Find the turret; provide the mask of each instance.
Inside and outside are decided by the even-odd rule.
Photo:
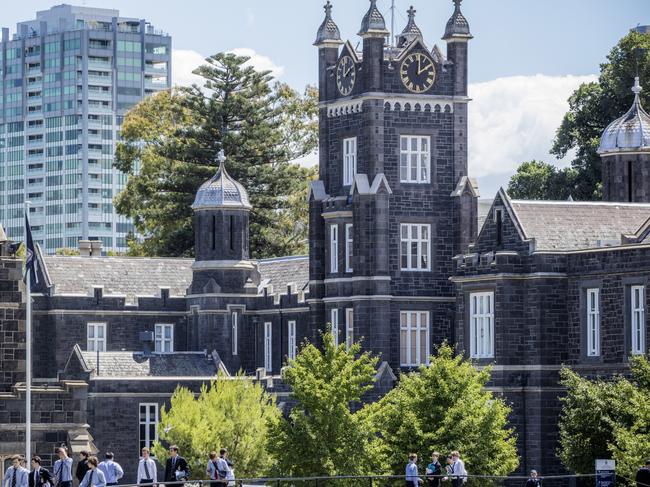
[[[454,12],[449,20],[448,20],[443,38],[447,43],[447,59],[453,63],[454,77],[454,95],[467,95],[467,91],[468,41],[473,38],[470,32],[469,24],[467,20],[461,12],[461,6],[462,0],[453,0],[455,8]]]
[[[339,46],[343,43],[341,39],[339,28],[333,20],[331,15],[332,9],[331,2],[328,0],[324,7],[325,13],[325,18],[318,30],[314,45],[319,49],[319,95],[321,102],[332,96],[333,92],[328,92],[328,86],[333,86],[333,83],[328,83],[328,69],[336,64],[338,56]]]
[[[604,201],[646,203],[650,202],[650,178],[648,174],[650,170],[650,116],[642,107],[639,95],[642,90],[637,76],[632,90],[634,94],[634,100],[631,108],[621,117],[611,123],[603,133],[598,151],[602,161],[603,197]]]
[[[194,212],[195,250],[194,277],[192,287],[194,293],[207,292],[229,292],[243,289],[248,278],[254,277],[257,273],[254,263],[249,260],[249,215],[252,208],[246,189],[226,172],[225,159],[222,151],[219,156],[220,167],[214,177],[204,183],[197,192],[192,208]]]
[[[384,46],[386,37],[390,34],[386,27],[385,20],[376,5],[376,0],[370,0],[370,7],[362,20],[361,27],[358,35],[362,37],[363,41],[363,78],[365,82],[364,87],[365,91],[369,92],[376,91],[381,91],[383,87],[383,76]]]

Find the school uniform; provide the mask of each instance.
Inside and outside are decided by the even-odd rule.
[[[437,460],[435,463],[431,463],[427,466],[426,470],[427,478],[427,487],[440,487],[441,482],[442,468],[441,464]],[[430,475],[432,477],[427,477]]]
[[[103,472],[97,468],[89,469],[79,486],[80,487],[106,487],[106,482],[105,477]]]
[[[29,487],[43,487],[43,483],[41,479],[41,473],[46,472],[48,470],[40,466],[29,473]]]
[[[104,474],[106,482],[106,485],[110,486],[117,485],[119,480],[123,477],[124,473],[120,465],[112,460],[105,460],[98,465],[98,469],[102,471]]]
[[[465,469],[464,462],[459,459],[451,465],[450,473],[452,477],[452,487],[461,487],[463,483],[467,482],[467,473]]]
[[[526,487],[541,487],[541,482],[539,478],[530,478],[527,480]]]
[[[79,461],[77,464],[75,476],[77,478],[78,482],[81,482],[89,469],[88,464],[88,459],[86,458],[84,459]]]
[[[169,457],[166,462],[164,482],[174,482],[178,481],[178,478],[176,472],[184,472],[186,477],[189,477],[189,472],[188,465],[185,459],[179,455],[174,456],[176,457]]]
[[[150,457],[147,459],[142,458],[139,462],[138,466],[137,479],[137,484],[153,484],[157,483],[157,467],[155,461]]]
[[[25,468],[21,466],[16,468],[12,465],[6,470],[3,482],[3,487],[29,487],[29,471]]]
[[[219,487],[225,485],[220,481],[218,466],[218,459],[212,460],[209,459],[206,468],[206,473],[211,481],[210,484],[211,487]]]
[[[405,473],[406,487],[418,487],[419,483],[418,469],[416,463],[410,461],[406,466]]]
[[[73,460],[69,457],[65,457],[67,458],[57,460],[54,465],[54,474],[56,481],[57,487],[72,487],[72,470]]]
[[[650,485],[650,469],[646,466],[640,468],[637,472],[635,480],[636,481],[638,486],[649,485]]]

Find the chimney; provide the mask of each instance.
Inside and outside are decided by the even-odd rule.
[[[100,257],[102,250],[102,242],[99,240],[79,240],[79,248],[80,256],[85,257]]]

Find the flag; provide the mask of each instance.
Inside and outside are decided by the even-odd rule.
[[[27,275],[30,275],[31,281],[33,283],[38,283],[38,276],[37,272],[38,268],[38,259],[37,259],[30,226],[27,213],[25,215],[26,247],[25,276],[25,280],[27,279]]]

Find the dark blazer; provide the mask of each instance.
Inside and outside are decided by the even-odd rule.
[[[175,476],[175,471],[185,471],[189,478],[189,470],[188,465],[185,459],[179,455],[177,455],[174,468],[172,465],[172,459],[173,458],[169,457],[166,462],[164,480],[166,482],[174,482],[177,480]]]
[[[649,485],[650,485],[650,468],[646,467],[641,467],[638,471],[636,475],[636,481],[638,486]]]
[[[85,476],[86,472],[90,469],[89,468],[87,464],[87,459],[83,460],[81,460],[78,462],[75,475],[79,482],[81,482]]]
[[[40,467],[40,471],[37,479],[35,484],[34,479],[34,470],[30,470],[29,481],[29,487],[41,487],[42,484],[41,479],[40,472],[44,471],[49,473],[46,468]]]

